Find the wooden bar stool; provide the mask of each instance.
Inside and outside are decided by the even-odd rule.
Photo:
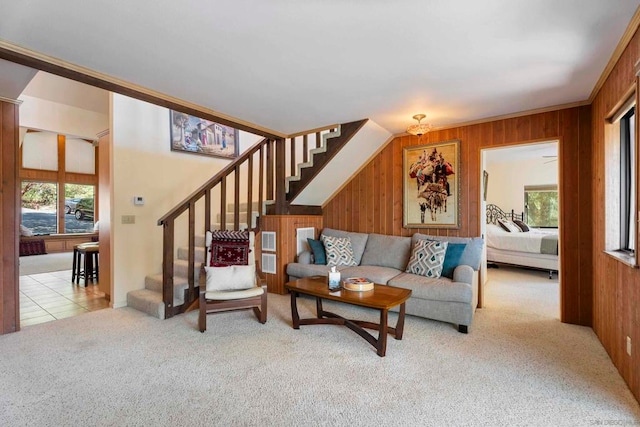
[[[74,252],[72,278],[72,282],[79,284],[81,276],[82,278],[83,276],[85,288],[87,285],[89,280],[98,282],[99,278],[99,247],[97,243],[87,243],[74,246]]]

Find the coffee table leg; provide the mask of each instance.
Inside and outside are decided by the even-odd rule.
[[[397,340],[401,340],[403,335],[403,331],[405,318],[405,302],[400,305],[398,320],[397,319],[397,324],[395,330],[395,339]]]
[[[323,317],[323,312],[322,299],[318,297],[316,297],[316,298],[317,318],[319,319]]]
[[[381,310],[380,317],[379,335],[377,345],[377,353],[380,357],[384,357],[386,353],[387,335],[388,331],[387,327],[388,317],[388,310]]]
[[[295,329],[299,329],[300,327],[300,320],[297,308],[297,299],[298,293],[296,292],[291,292],[291,304],[292,318],[293,328]]]

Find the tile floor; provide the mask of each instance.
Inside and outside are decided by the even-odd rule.
[[[109,303],[105,298],[105,294],[99,291],[97,284],[90,284],[86,287],[71,283],[71,270],[66,270],[47,273],[43,273],[24,276],[20,276],[20,323],[23,327],[74,316],[109,307]]]

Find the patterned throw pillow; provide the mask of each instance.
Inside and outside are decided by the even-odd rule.
[[[359,265],[355,262],[353,250],[350,239],[347,237],[342,238],[322,235],[320,240],[323,242],[326,255],[326,266],[355,266]]]
[[[530,230],[530,229],[527,224],[522,221],[518,220],[515,220],[513,221],[519,229],[523,232],[529,232]]]
[[[406,271],[406,272],[433,278],[439,278],[441,275],[448,243],[440,241],[416,240]]]
[[[249,231],[223,231],[217,230],[212,232],[211,253],[211,257],[210,266],[215,267],[221,267],[235,265],[248,265],[250,249]]]
[[[522,230],[510,220],[502,219],[498,219],[499,224],[505,231],[510,232],[521,232]]]

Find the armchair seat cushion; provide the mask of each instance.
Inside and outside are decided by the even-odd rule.
[[[210,300],[230,300],[243,299],[257,296],[262,295],[264,291],[263,287],[255,287],[247,289],[238,291],[205,291],[205,299]]]

